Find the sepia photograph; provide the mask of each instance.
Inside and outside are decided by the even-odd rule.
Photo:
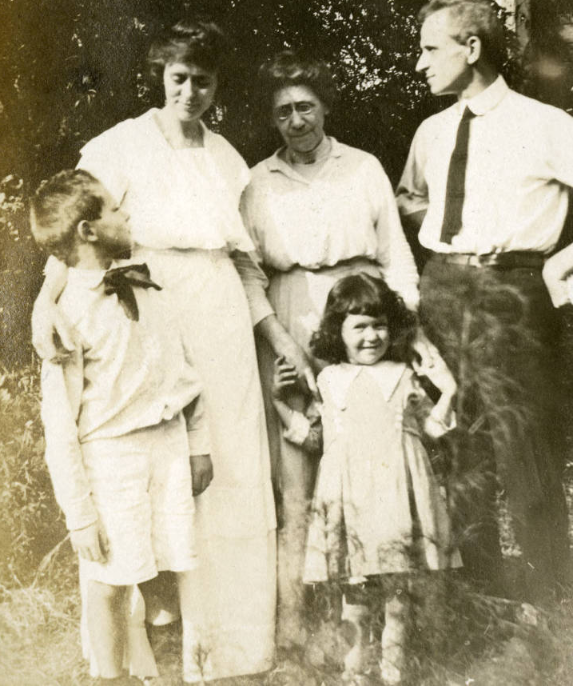
[[[570,686],[573,682],[573,4],[562,0],[0,0],[0,686]]]

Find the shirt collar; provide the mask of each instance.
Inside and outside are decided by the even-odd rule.
[[[459,112],[461,115],[466,107],[469,107],[472,113],[479,117],[496,108],[507,94],[509,89],[503,77],[500,74],[493,83],[477,95],[467,100],[463,99],[458,103]]]
[[[273,155],[265,160],[266,165],[269,171],[286,172],[286,169],[292,171],[290,166],[283,160],[281,156],[287,147],[285,145],[277,150]],[[331,149],[328,157],[339,158],[343,153],[342,145],[334,138],[330,136],[328,139],[331,144]]]
[[[86,269],[73,267],[69,267],[67,281],[72,285],[78,285],[84,288],[95,290],[101,285],[105,275],[108,270],[100,269]],[[112,262],[109,269],[125,266],[132,264],[132,259],[126,260],[116,260]]]

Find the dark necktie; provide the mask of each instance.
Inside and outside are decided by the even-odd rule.
[[[123,309],[128,318],[135,321],[139,321],[139,314],[137,302],[133,289],[134,287],[149,288],[153,288],[157,290],[162,290],[161,287],[150,279],[150,272],[147,264],[140,264],[110,269],[106,272],[103,279],[105,295],[116,294]]]
[[[463,114],[457,131],[456,142],[451,158],[449,166],[446,189],[445,206],[440,241],[447,243],[451,243],[454,236],[458,234],[462,227],[462,214],[465,190],[465,182],[469,140],[470,124],[471,119],[475,116],[467,106]]]

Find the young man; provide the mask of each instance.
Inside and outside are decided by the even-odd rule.
[[[80,574],[87,587],[86,614],[91,648],[102,683],[141,683],[122,674],[127,635],[126,598],[128,587],[151,580],[163,569],[183,574],[197,566],[194,544],[192,475],[203,475],[194,486],[194,495],[209,485],[204,463],[210,463],[207,424],[203,413],[199,379],[177,334],[177,323],[170,319],[169,303],[152,280],[145,264],[111,268],[115,259],[129,257],[131,245],[128,217],[103,186],[88,171],[63,171],[41,186],[32,200],[31,223],[36,242],[69,266],[68,281],[58,303],[73,326],[77,348],[62,364],[42,363],[42,415],[46,437],[46,457],[58,502],[64,512],[72,544],[80,557]]]
[[[456,503],[463,540],[459,543],[467,568],[476,579],[487,581],[492,591],[501,590],[499,539],[495,503],[496,492],[502,488],[522,556],[528,595],[534,601],[544,600],[554,581],[566,582],[570,578],[564,498],[561,485],[562,441],[556,420],[558,404],[557,320],[542,278],[542,267],[558,241],[566,217],[572,180],[572,120],[566,113],[511,91],[498,71],[504,56],[503,30],[489,0],[432,0],[421,11],[421,54],[415,69],[425,76],[433,95],[456,95],[457,103],[424,121],[416,132],[398,191],[398,204],[406,227],[418,227],[420,244],[432,253],[421,278],[421,317],[427,333],[455,374],[459,386],[458,423],[461,428],[451,447],[460,496]]]

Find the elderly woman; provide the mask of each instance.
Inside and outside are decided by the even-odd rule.
[[[311,358],[308,345],[311,334],[317,326],[328,292],[335,281],[349,274],[361,271],[385,278],[392,288],[401,294],[409,307],[415,309],[418,303],[417,270],[400,223],[391,185],[379,161],[372,155],[339,142],[324,133],[325,121],[334,101],[335,89],[330,72],[324,62],[305,59],[291,52],[282,52],[260,69],[265,103],[269,103],[273,122],[284,142],[283,147],[253,168],[251,181],[242,198],[242,215],[270,281],[267,296],[253,299],[260,322],[255,329],[264,338],[260,346],[260,371],[264,387],[273,470],[281,524],[278,560],[279,586],[278,641],[283,647],[304,642],[301,617],[303,587],[301,583],[307,512],[314,479],[314,463],[290,441],[282,435],[270,398],[274,358],[284,357],[296,367],[301,378],[307,374],[307,359],[317,369],[319,362]]]
[[[162,82],[166,100],[163,106],[122,122],[90,141],[82,150],[79,166],[97,176],[130,214],[136,248],[132,257],[148,264],[154,279],[170,294],[195,356],[194,362],[203,380],[212,440],[213,482],[196,500],[199,570],[190,573],[180,591],[184,631],[184,680],[190,683],[269,670],[273,661],[275,605],[275,519],[265,422],[248,301],[234,263],[240,263],[247,292],[266,278],[246,256],[254,247],[244,228],[238,208],[240,196],[250,177],[245,161],[225,139],[207,129],[200,119],[213,102],[223,57],[223,35],[213,23],[179,23],[158,38],[148,51],[152,76]],[[66,330],[53,304],[66,277],[62,265],[51,263],[36,309],[36,345],[50,357],[53,325],[66,340]],[[211,480],[210,465],[193,465],[195,490],[200,492]]]

